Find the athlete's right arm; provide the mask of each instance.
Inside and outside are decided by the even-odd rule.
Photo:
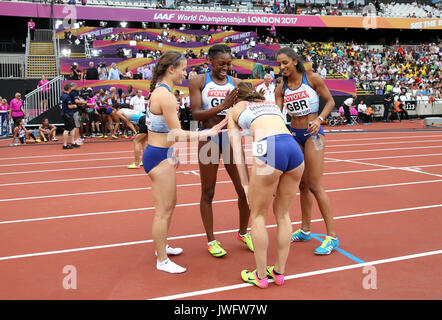
[[[201,140],[205,141],[210,136],[214,136],[219,133],[222,129],[227,123],[227,117],[222,121],[211,129],[200,131],[188,131],[181,128],[180,122],[176,112],[176,99],[173,95],[168,92],[164,91],[158,93],[154,100],[159,100],[163,116],[167,124],[170,131],[168,136],[168,140],[176,142],[181,141],[194,141]]]
[[[283,109],[283,102],[284,98],[283,85],[284,84],[280,83],[275,90],[275,102],[277,106],[281,109],[281,112]]]
[[[236,100],[237,92],[236,88],[226,96],[224,102],[215,107],[211,108],[207,110],[202,110],[202,103],[201,86],[204,79],[204,75],[200,75],[189,80],[189,91],[190,103],[192,110],[192,115],[194,120],[199,121],[203,121],[212,118],[220,112],[231,107]]]

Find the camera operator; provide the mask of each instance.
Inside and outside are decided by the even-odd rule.
[[[86,104],[83,104],[79,105],[80,121],[80,133],[82,138],[85,136],[89,136],[90,121],[89,120],[89,114],[87,111],[88,108],[87,103],[88,100],[92,99],[93,95],[93,93],[92,88],[89,88],[83,87],[80,92],[79,94],[80,98],[86,102]]]
[[[81,78],[81,72],[78,68],[78,64],[77,63],[73,63],[71,67],[71,80],[80,80]]]
[[[81,115],[82,111],[80,111],[81,109],[86,107],[86,101],[81,98],[79,93],[77,89],[77,85],[75,82],[71,83],[71,90],[69,94],[71,98],[72,103],[76,105],[77,107],[78,108],[73,110],[73,117],[75,126],[74,135],[74,142],[79,145],[83,144],[83,140],[80,137],[81,119]]]

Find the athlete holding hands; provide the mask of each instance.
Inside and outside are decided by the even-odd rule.
[[[182,131],[176,111],[176,99],[172,92],[174,85],[181,84],[186,75],[187,60],[178,52],[170,51],[161,56],[154,69],[150,90],[151,94],[148,107],[146,111],[146,124],[148,131],[148,144],[143,155],[144,168],[152,182],[152,192],[155,208],[155,215],[152,226],[152,234],[156,248],[157,260],[156,269],[171,273],[181,273],[187,270],[168,259],[168,255],[176,255],[182,252],[182,248],[172,248],[167,245],[167,233],[170,226],[172,216],[176,203],[177,194],[176,189],[176,169],[178,165],[177,155],[174,151],[172,146],[176,141],[205,140],[211,136],[217,135],[227,123],[227,118],[208,130],[198,132]]]

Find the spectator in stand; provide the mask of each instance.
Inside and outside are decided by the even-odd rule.
[[[0,104],[0,133],[2,136],[6,136],[9,130],[8,125],[9,127],[8,118],[8,111],[9,107],[6,99],[1,99]]]
[[[321,63],[317,70],[317,73],[322,77],[320,78],[326,79],[327,74],[327,70],[325,66],[322,64]]]
[[[50,124],[48,119],[46,118],[45,118],[42,123],[39,127],[40,139],[41,140],[45,142],[52,140],[53,141],[58,141],[56,138],[56,129],[57,129],[54,125]]]
[[[235,69],[233,64],[232,63],[229,67],[229,69],[227,73],[230,76],[236,78],[238,77],[238,74],[236,70]]]
[[[126,67],[124,77],[126,79],[132,79],[132,74],[130,70],[129,71],[129,67]]]
[[[40,108],[43,110],[47,110],[48,108],[48,101],[49,95],[51,88],[49,84],[49,80],[47,80],[45,75],[42,75],[42,77],[40,81],[38,83],[37,88],[41,88],[41,95]]]
[[[109,72],[108,79],[106,80],[120,80],[120,77],[123,76],[125,76],[119,71],[116,63],[112,63],[111,68]]]
[[[201,69],[202,73],[207,73],[211,71],[207,63],[204,63],[203,66],[202,71]]]
[[[152,65],[145,65],[145,66],[142,73],[142,78],[147,80],[151,80],[152,78]]]
[[[36,27],[36,25],[32,18],[28,21],[27,26],[30,34],[31,40],[34,40],[35,33]]]
[[[272,79],[271,75],[267,73],[264,77],[264,82],[258,86],[257,85],[256,91],[258,92],[265,97],[265,100],[270,102],[275,103],[275,86],[272,82],[273,79]]]
[[[191,80],[193,78],[197,77],[198,75],[194,66],[192,66],[191,69],[190,73],[189,71],[188,79]]]
[[[91,61],[89,63],[89,68],[85,69],[84,72],[84,80],[99,80],[99,73],[97,68],[95,68],[94,63],[95,62]]]
[[[98,72],[99,80],[107,80],[108,78],[108,71],[106,67],[105,63],[100,63],[97,70]]]
[[[18,124],[26,115],[23,108],[23,102],[21,98],[21,94],[17,92],[15,95],[15,98],[10,101],[9,108],[9,119],[12,119],[14,123],[15,128]]]
[[[370,124],[371,120],[371,115],[365,103],[364,104],[364,100],[361,100],[358,105],[357,108],[358,116],[361,121],[365,123],[363,124]]]

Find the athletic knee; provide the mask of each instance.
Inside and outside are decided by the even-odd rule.
[[[168,219],[172,214],[174,210],[176,205],[176,201],[172,200],[164,202],[157,208],[158,217]]]
[[[321,184],[313,183],[314,184],[309,184],[308,188],[310,192],[314,194],[315,195],[316,195],[323,191],[323,188]]]
[[[208,188],[203,188],[201,197],[203,201],[209,202],[213,202],[212,201],[214,197],[215,192],[215,188],[214,187],[210,187]]]
[[[302,193],[304,192],[308,192],[309,190],[309,184],[305,181],[301,181],[299,185],[299,188]]]

